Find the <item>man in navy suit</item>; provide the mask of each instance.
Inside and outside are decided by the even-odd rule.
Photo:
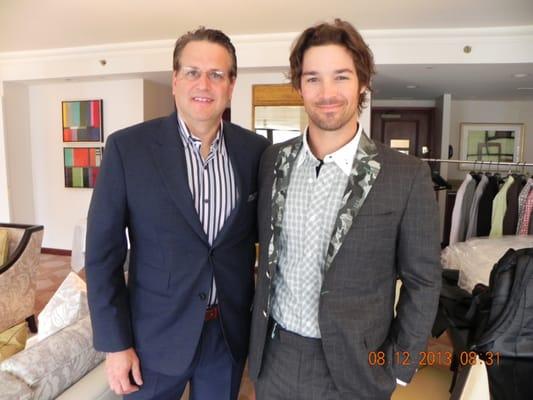
[[[254,281],[253,274],[256,234],[257,173],[260,157],[268,142],[260,136],[220,119],[230,101],[237,73],[235,50],[227,35],[217,30],[200,28],[179,37],[174,50],[172,87],[178,113],[130,127],[109,136],[98,180],[91,202],[88,218],[86,260],[86,272],[95,348],[106,353],[106,371],[109,383],[114,392],[132,399],[179,399],[188,381],[191,387],[191,399],[236,399],[247,352]],[[127,252],[126,228],[130,243],[129,277],[126,285],[122,268]]]

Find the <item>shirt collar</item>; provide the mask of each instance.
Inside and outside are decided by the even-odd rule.
[[[189,130],[185,122],[178,113],[177,118],[178,118],[179,130],[180,135],[185,144],[189,144],[195,148],[199,150],[201,143],[201,139],[193,135]],[[223,132],[224,124],[222,118],[220,122],[220,127],[213,142],[211,146],[210,152],[219,152],[224,156],[226,156],[226,149],[224,141]]]
[[[325,155],[323,162],[325,163],[334,162],[346,175],[350,175],[354,159],[359,145],[362,132],[362,124],[358,124],[357,132],[351,140],[343,146],[332,153]],[[310,149],[308,142],[308,128],[306,128],[303,137],[303,146],[302,148],[304,157],[298,157],[297,166],[298,167],[302,164],[306,157],[308,157],[319,162]]]

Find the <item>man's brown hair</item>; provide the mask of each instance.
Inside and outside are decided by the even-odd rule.
[[[237,61],[235,48],[228,36],[219,30],[206,28],[201,26],[194,31],[190,31],[178,38],[175,44],[173,55],[173,70],[177,72],[180,70],[180,56],[185,46],[192,41],[206,41],[217,44],[225,48],[229,53],[231,60],[231,67],[229,72],[231,81],[237,77]]]
[[[353,60],[359,82],[360,87],[365,86],[371,93],[371,79],[375,72],[374,60],[372,52],[359,33],[350,23],[337,18],[333,23],[322,23],[306,29],[296,40],[290,55],[290,77],[292,85],[295,89],[299,90],[301,86],[301,81],[303,60],[305,52],[311,47],[334,44],[342,46],[350,53]],[[358,109],[360,114],[367,100],[367,96],[364,91],[359,97]]]

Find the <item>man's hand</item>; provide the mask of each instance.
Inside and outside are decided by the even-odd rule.
[[[132,393],[139,390],[139,386],[143,384],[140,368],[140,362],[133,347],[125,350],[117,352],[107,353],[105,366],[108,382],[111,389],[118,395],[124,395]],[[133,378],[136,385],[130,382],[130,371]]]

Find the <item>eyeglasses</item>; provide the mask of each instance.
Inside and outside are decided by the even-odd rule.
[[[213,69],[207,71],[202,71],[201,69],[195,67],[185,66],[180,68],[180,73],[185,80],[192,81],[197,81],[202,75],[205,72],[206,75],[209,81],[213,83],[221,83],[225,81],[227,77],[227,73],[221,70]]]

